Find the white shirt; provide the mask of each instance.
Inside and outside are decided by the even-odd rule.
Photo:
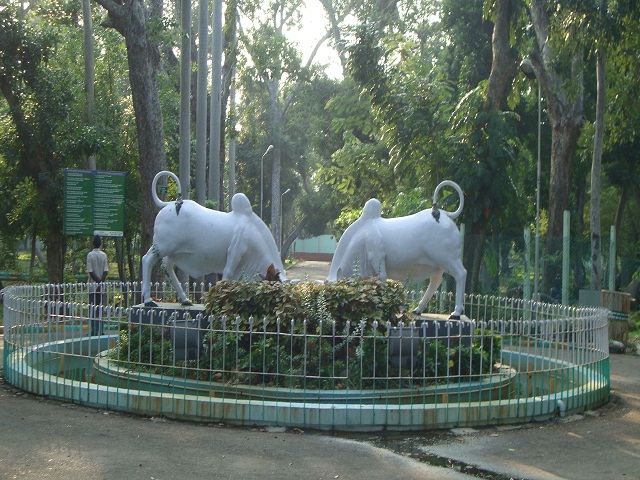
[[[104,272],[108,272],[108,265],[106,253],[98,248],[94,248],[87,256],[87,265],[86,270],[89,275],[92,272],[96,274],[98,277],[102,278]],[[89,292],[95,292],[98,282],[95,282],[91,276],[91,275],[88,276]]]

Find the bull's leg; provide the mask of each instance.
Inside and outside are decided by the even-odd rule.
[[[466,281],[467,272],[463,265],[460,259],[449,272],[454,278],[456,282],[456,304],[455,309],[449,318],[452,319],[460,319],[460,317],[464,311],[464,292]]]
[[[438,271],[430,276],[430,279],[428,288],[418,305],[413,311],[414,314],[418,315],[422,313],[427,304],[433,296],[438,288],[442,282],[443,276],[443,271]]]
[[[379,280],[386,281],[387,277],[386,266],[386,253],[384,249],[384,246],[381,235],[377,229],[373,229],[370,233],[365,242],[366,248],[366,258],[370,268],[374,275],[379,277]],[[367,271],[366,269],[361,272],[361,276],[367,276]]]
[[[222,280],[232,279],[238,275],[237,269],[243,257],[248,251],[248,245],[246,230],[242,225],[239,225],[234,228],[233,236],[227,250],[227,257],[224,269],[223,270]],[[257,272],[246,272],[251,275]],[[262,274],[267,272],[258,272]]]
[[[155,302],[151,299],[150,291],[151,273],[155,264],[159,259],[156,253],[154,246],[153,245],[142,258],[142,286],[141,286],[143,302],[145,306],[157,306]]]
[[[378,276],[381,281],[386,281],[387,277],[385,258],[385,255],[383,251],[379,251],[377,252],[369,252],[367,256],[367,260],[370,268],[374,276]],[[361,272],[361,276],[367,276],[368,270],[363,268],[364,272]]]
[[[188,298],[184,291],[180,282],[176,275],[174,265],[169,258],[170,257],[165,257],[164,261],[164,265],[167,272],[170,280],[176,291],[179,299],[184,306],[191,305],[193,304]]]

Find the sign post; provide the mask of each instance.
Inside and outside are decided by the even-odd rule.
[[[64,169],[64,225],[63,234],[68,235],[94,235],[122,237],[124,228],[124,188],[126,176],[125,172],[114,172],[94,170],[74,169]]]

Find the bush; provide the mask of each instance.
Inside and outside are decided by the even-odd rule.
[[[638,310],[630,314],[629,319],[629,332],[634,332],[638,330],[640,330],[640,310]]]
[[[112,358],[122,361],[130,368],[145,370],[145,363],[153,366],[150,370],[156,373],[187,375],[229,383],[313,389],[344,389],[401,388],[413,377],[421,382],[450,377],[468,378],[472,375],[488,374],[500,357],[500,337],[476,330],[471,346],[454,343],[448,348],[440,341],[420,340],[412,370],[394,368],[388,354],[388,327],[412,320],[405,310],[407,298],[404,287],[398,282],[367,278],[348,278],[322,285],[311,282],[292,283],[221,281],[205,297],[205,313],[211,316],[210,329],[205,333],[197,365],[174,362],[172,346],[164,327],[132,327],[129,333],[122,331],[117,347],[112,353]]]
[[[354,326],[363,320],[370,328],[374,321],[383,322],[391,322],[394,326],[400,321],[409,321],[410,317],[406,314],[407,296],[402,283],[390,280],[382,281],[377,278],[359,278],[352,277],[325,284],[318,284],[314,282],[304,282],[296,283],[224,281],[219,282],[204,296],[205,310],[206,314],[219,318],[224,315],[235,317],[240,317],[242,330],[246,328],[249,317],[253,317],[257,322],[266,321],[265,331],[276,331],[276,322],[278,318],[282,320],[281,331],[287,331],[290,320],[294,320],[296,325],[301,327],[303,319],[307,321],[307,330],[316,332],[321,321],[325,324],[335,321],[336,331],[342,331],[348,321]]]

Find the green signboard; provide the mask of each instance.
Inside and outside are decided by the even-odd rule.
[[[94,170],[72,169],[64,169],[64,235],[90,235],[99,234],[103,236],[122,236],[124,225],[124,195],[125,173]]]

